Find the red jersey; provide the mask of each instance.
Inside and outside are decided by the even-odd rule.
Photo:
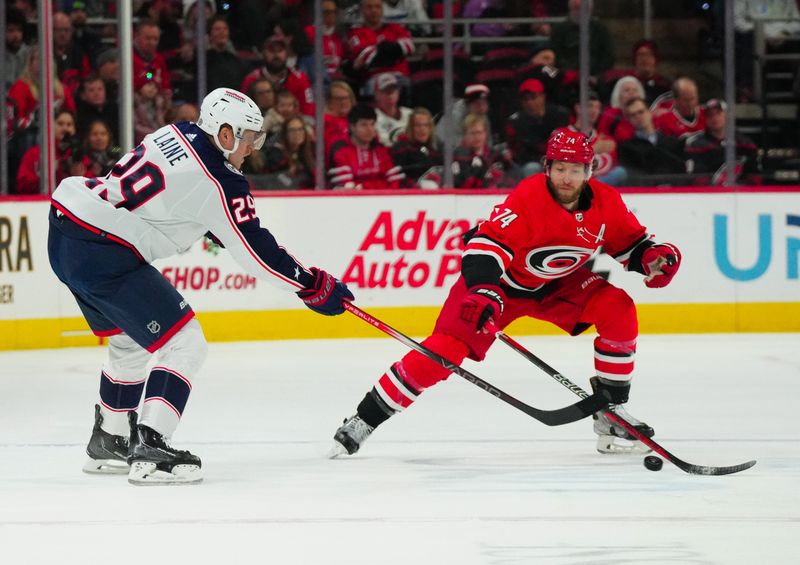
[[[400,167],[394,165],[388,148],[375,141],[372,145],[366,148],[358,147],[348,139],[337,142],[331,149],[331,162],[329,172],[330,186],[335,188],[372,189],[395,189],[400,188],[399,183],[404,176]]]
[[[8,92],[6,101],[7,113],[7,135],[12,135],[14,131],[28,128],[33,124],[39,105],[39,98],[35,96],[28,83],[20,79],[13,83]],[[75,113],[76,105],[69,89],[63,88],[63,97],[54,96],[53,107],[55,112],[63,108]]]
[[[466,246],[463,256],[474,255],[490,256],[502,268],[501,283],[516,290],[535,291],[545,284],[574,272],[592,258],[600,247],[626,266],[634,248],[650,238],[645,229],[628,209],[615,189],[596,180],[590,180],[581,197],[578,208],[572,212],[564,209],[549,193],[544,172],[522,180],[501,206],[494,207],[489,220],[482,222]]]
[[[152,73],[152,79],[161,91],[172,91],[170,73],[165,59],[161,54],[157,53],[150,61],[145,60],[134,48],[133,53],[133,77],[139,77],[144,75],[149,72]]]
[[[300,113],[315,118],[315,106],[313,94],[309,78],[305,72],[287,66],[287,71],[284,79],[276,84],[277,87],[282,88],[292,93],[298,101]],[[246,92],[250,85],[256,80],[260,78],[267,78],[271,81],[273,81],[272,77],[268,76],[266,69],[264,67],[254,70],[245,76],[240,89],[241,92]]]
[[[332,77],[340,75],[339,71],[344,57],[344,43],[342,38],[332,30],[323,29],[323,58],[327,73]],[[305,32],[310,44],[314,44],[316,37],[316,31],[314,25],[309,25],[305,27]]]
[[[674,100],[671,96],[671,92],[656,99],[651,107],[651,111],[653,114],[653,122],[656,129],[665,135],[675,137],[685,137],[695,132],[705,130],[705,114],[704,110],[701,106],[697,108],[693,117],[687,118],[681,115],[674,106]]]
[[[408,77],[410,73],[406,58],[414,52],[414,47],[409,31],[399,24],[389,23],[383,25],[377,32],[367,27],[354,27],[347,34],[347,58],[355,63],[364,62],[369,66],[369,62],[375,54],[379,43],[385,41],[397,42],[401,48],[404,58],[392,66],[375,68],[369,67],[370,77],[384,72],[397,73]]]

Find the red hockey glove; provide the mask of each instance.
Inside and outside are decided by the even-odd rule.
[[[323,270],[312,267],[310,271],[314,277],[311,287],[301,290],[296,293],[309,309],[321,314],[331,316],[342,314],[345,310],[342,305],[343,300],[353,301],[354,297],[345,284]]]
[[[502,313],[505,296],[501,288],[497,286],[491,285],[490,286],[474,287],[470,288],[467,295],[462,299],[460,315],[461,319],[467,323],[474,326],[477,332],[481,331],[488,320],[499,317]]]
[[[654,288],[658,288],[663,287],[669,284],[679,268],[681,260],[681,256],[680,252],[676,246],[668,243],[652,245],[643,252],[641,260],[642,266],[645,273],[645,283],[647,287]]]

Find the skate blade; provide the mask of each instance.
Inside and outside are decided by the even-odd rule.
[[[628,454],[639,455],[651,453],[652,449],[638,441],[632,441],[623,439],[616,436],[606,435],[598,436],[596,447],[597,451],[602,454],[623,455]]]
[[[128,477],[128,483],[140,486],[179,485],[197,484],[203,481],[201,468],[195,465],[176,465],[173,469],[171,473],[163,471],[157,469],[156,462],[139,462],[132,463]]]
[[[326,456],[330,459],[334,459],[340,456],[344,455],[348,455],[348,450],[340,443],[334,440],[334,443]]]
[[[103,460],[89,459],[84,465],[82,471],[88,474],[127,474],[129,471],[129,467],[126,462],[117,460],[109,459]]]

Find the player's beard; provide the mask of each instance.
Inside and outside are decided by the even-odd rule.
[[[567,207],[575,203],[579,200],[584,188],[586,184],[585,182],[580,184],[576,189],[570,189],[565,187],[558,189],[549,178],[547,181],[549,191],[555,200],[564,207]]]

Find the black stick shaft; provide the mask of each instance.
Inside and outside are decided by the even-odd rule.
[[[349,302],[343,301],[343,305],[345,309],[361,319],[452,372],[503,401],[543,423],[549,426],[556,426],[574,422],[587,417],[608,404],[598,397],[588,395],[577,403],[555,410],[540,410],[525,403],[506,393],[493,385],[445,358],[405,335]]]

